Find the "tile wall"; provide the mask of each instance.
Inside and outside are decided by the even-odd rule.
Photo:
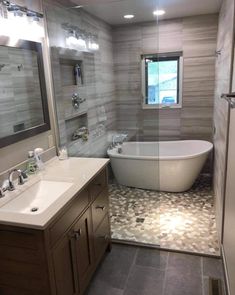
[[[220,97],[222,93],[228,93],[230,90],[230,83],[232,60],[232,50],[234,35],[233,29],[234,17],[234,0],[224,0],[220,13],[219,18],[217,49],[221,53],[216,60],[216,69],[214,101],[214,125],[215,129],[214,140],[214,188],[218,228],[221,233],[221,224],[222,218],[225,183],[226,163],[227,141],[227,127],[229,115],[228,103]]]
[[[106,155],[109,133],[116,129],[116,103],[113,64],[113,55],[112,30],[110,26],[81,10],[66,9],[52,1],[45,1],[45,9],[47,18],[49,39],[50,39],[51,55],[55,96],[60,133],[60,144],[63,145],[67,142],[67,146],[69,150],[69,154],[75,156],[93,156],[97,157]],[[81,52],[73,50],[66,42],[66,34],[62,27],[62,23],[68,23],[98,36],[99,50],[95,52]],[[59,63],[60,56],[76,61],[82,61],[84,83],[81,87],[69,86],[63,86],[62,79],[62,74]],[[84,126],[84,118],[80,120],[79,112],[86,116],[87,126],[89,130],[89,139],[86,143],[80,139],[73,141],[69,140],[68,133],[71,134],[71,127],[75,130],[80,127]],[[86,103],[80,105],[85,109],[79,109],[76,116],[76,111],[71,110],[72,106],[71,101],[72,94],[77,91],[84,98],[86,99]],[[75,116],[72,120],[68,119],[68,115]]]
[[[114,27],[113,34],[114,62],[117,102],[117,126],[119,130],[128,130],[132,135],[136,135],[140,140],[152,140],[199,139],[212,140],[213,128],[213,100],[215,81],[215,56],[217,33],[217,27],[218,15],[210,15],[196,16],[179,19],[168,20],[157,23],[146,23],[124,26]],[[140,58],[141,54],[163,52],[175,52],[178,51],[183,51],[184,62],[183,71],[183,106],[179,109],[143,110],[141,104],[141,89]]]

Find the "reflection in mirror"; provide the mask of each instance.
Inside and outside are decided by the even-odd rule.
[[[45,84],[42,56],[42,48],[40,43],[22,40],[18,42],[17,47],[12,47],[4,45],[0,45],[0,123],[0,147],[13,143],[17,141],[50,129]]]

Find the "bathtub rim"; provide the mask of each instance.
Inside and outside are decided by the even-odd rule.
[[[111,158],[127,159],[134,160],[149,160],[147,161],[156,160],[173,161],[190,159],[198,157],[208,153],[212,151],[214,146],[211,142],[203,140],[180,140],[176,141],[159,141],[165,143],[170,143],[174,142],[174,143],[195,142],[200,142],[207,143],[209,147],[204,149],[204,150],[197,153],[190,154],[186,155],[170,156],[142,156],[130,155],[118,153],[118,147],[112,149],[107,151],[108,156]],[[156,142],[140,142],[135,141],[131,142],[124,142],[124,144],[127,143],[131,143],[135,144],[138,143],[146,144],[153,143],[158,143]]]

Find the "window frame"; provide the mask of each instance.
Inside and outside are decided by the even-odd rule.
[[[183,53],[181,52],[167,52],[169,53],[165,53],[145,54],[141,55],[141,72],[142,84],[141,88],[142,94],[142,108],[145,109],[161,109],[182,108],[182,94],[183,88],[182,90],[183,84]],[[147,74],[146,59],[152,59],[158,61],[164,61],[177,60],[178,62],[177,88],[177,103],[173,104],[149,104],[147,103],[148,97],[147,98],[148,81]]]

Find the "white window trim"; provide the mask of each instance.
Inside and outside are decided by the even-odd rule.
[[[183,56],[181,55],[179,59],[179,102],[176,104],[169,104],[171,105],[165,104],[146,104],[146,83],[145,60],[143,57],[141,60],[141,80],[142,100],[142,109],[177,109],[182,108],[183,87]],[[164,53],[167,55],[173,54],[175,53]]]

